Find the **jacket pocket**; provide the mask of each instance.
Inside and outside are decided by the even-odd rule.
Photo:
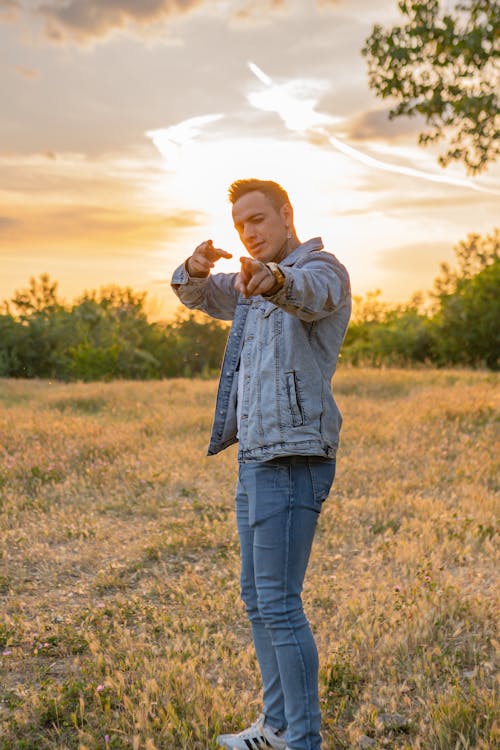
[[[302,425],[304,423],[303,414],[299,399],[296,378],[296,373],[293,371],[285,373],[286,379],[286,385],[288,400],[292,418],[292,423],[293,427]]]
[[[282,334],[282,322],[283,314],[280,308],[272,303],[265,301],[261,308],[262,320],[262,324],[264,328],[264,336],[263,336],[265,343],[270,343],[278,336]]]
[[[264,302],[262,309],[263,316],[264,318],[268,318],[273,312],[279,309],[280,308],[276,305],[272,303],[268,302]]]

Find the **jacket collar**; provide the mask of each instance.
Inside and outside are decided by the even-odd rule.
[[[315,237],[301,244],[296,248],[280,262],[280,265],[285,266],[290,266],[297,262],[303,255],[312,251],[322,250],[324,246],[321,237]]]

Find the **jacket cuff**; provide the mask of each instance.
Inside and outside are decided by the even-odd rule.
[[[210,275],[206,277],[196,277],[190,276],[187,270],[186,266],[187,260],[175,270],[172,276],[171,283],[175,287],[187,285],[202,285],[206,283]]]
[[[280,269],[284,277],[284,283],[282,287],[278,291],[273,294],[268,294],[262,295],[265,299],[273,302],[278,305],[282,305],[290,301],[290,293],[293,282],[289,275],[287,273],[287,268],[280,265]]]

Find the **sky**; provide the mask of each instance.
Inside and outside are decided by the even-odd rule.
[[[242,250],[232,223],[226,189],[233,180],[248,177],[278,180],[288,191],[294,208],[296,229],[301,242],[318,235],[349,269],[354,295],[378,289],[388,302],[406,302],[414,292],[430,289],[443,261],[454,262],[453,246],[472,232],[488,235],[499,221],[500,165],[495,163],[479,177],[468,178],[462,166],[439,167],[436,156],[445,146],[421,147],[416,141],[423,124],[415,119],[388,120],[389,103],[376,98],[368,87],[367,68],[360,51],[375,22],[387,26],[402,21],[394,0],[11,0],[0,0],[0,302],[28,285],[30,277],[46,273],[59,282],[61,298],[70,303],[85,291],[116,283],[146,293],[152,318],[170,318],[178,304],[168,284],[173,270],[206,238],[234,254],[232,260],[219,260],[218,271],[236,271]]]

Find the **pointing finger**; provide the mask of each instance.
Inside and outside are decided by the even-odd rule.
[[[226,258],[228,259],[232,257],[232,254],[220,248],[214,248],[212,240],[208,240],[198,245],[195,251],[198,255],[207,258],[209,261],[214,262],[221,258]]]
[[[232,257],[232,254],[220,248],[214,248],[212,240],[208,240],[204,245],[204,255],[212,261],[216,261],[220,258],[224,258],[228,259]]]
[[[232,254],[222,249],[218,248],[210,247],[205,253],[208,258],[215,261],[221,258],[229,259],[232,258]]]
[[[261,271],[264,265],[259,261],[244,256],[240,258],[241,266],[241,270],[244,275],[248,279]]]
[[[234,286],[237,291],[246,296],[246,287],[245,282],[242,277],[241,273],[238,273],[236,277]]]
[[[253,276],[250,280],[247,285],[247,290],[250,295],[259,294],[266,291],[274,285],[274,277],[271,277],[270,272],[261,271]]]
[[[240,258],[241,266],[240,275],[246,284],[252,276],[252,272],[250,263],[250,259],[244,257]]]

